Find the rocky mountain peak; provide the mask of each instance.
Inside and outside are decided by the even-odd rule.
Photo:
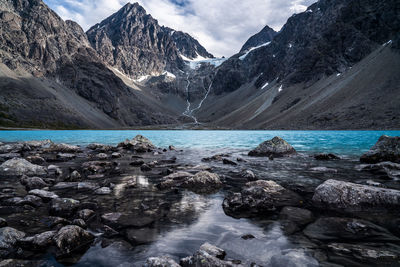
[[[272,39],[278,34],[274,30],[267,25],[258,33],[249,38],[248,40],[243,46],[240,51],[241,52],[247,51],[248,49],[259,46],[268,42],[272,41]]]

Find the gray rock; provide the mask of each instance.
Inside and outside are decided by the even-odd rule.
[[[326,167],[312,167],[314,168],[310,168],[310,171],[316,172],[331,173],[335,173],[339,172],[335,169]]]
[[[30,162],[34,164],[40,165],[45,163],[46,162],[44,158],[39,156],[28,156],[26,159]]]
[[[112,190],[108,187],[102,187],[96,190],[95,191],[94,193],[97,195],[107,195],[111,194]]]
[[[113,153],[112,153],[111,157],[114,158],[121,158],[122,157],[121,153],[115,152]]]
[[[224,199],[223,206],[225,213],[234,217],[249,217],[263,215],[268,215],[272,212],[274,212],[285,206],[301,206],[303,203],[303,199],[297,194],[279,185],[273,181],[258,180],[258,181],[247,183],[244,189],[239,193],[234,193],[229,195]]]
[[[0,218],[0,228],[4,227],[8,225],[7,221],[3,218]]]
[[[93,210],[89,209],[84,209],[82,210],[81,210],[77,212],[77,216],[81,219],[85,220],[86,221],[92,217],[95,213]]]
[[[249,181],[256,181],[257,179],[257,178],[253,171],[249,170],[245,170],[241,172],[241,177],[247,179]]]
[[[118,147],[122,147],[122,148],[131,150],[135,151],[139,153],[150,152],[155,149],[155,147],[151,142],[150,140],[145,137],[144,137],[141,135],[137,135],[136,137],[131,140],[127,140],[119,144]]]
[[[313,202],[319,207],[324,208],[339,210],[350,212],[355,211],[363,211],[372,209],[376,210],[385,209],[398,209],[400,205],[400,191],[391,189],[380,188],[372,186],[363,185],[334,180],[328,180],[316,188],[313,198]]]
[[[27,145],[32,148],[37,149],[41,148],[43,148],[41,149],[50,147],[53,142],[50,140],[34,140],[30,141],[25,141],[24,144]]]
[[[9,143],[11,144],[6,144],[0,145],[0,154],[14,153],[18,153],[22,152],[26,150],[29,151],[30,149],[30,147],[29,146],[22,143]]]
[[[168,175],[164,177],[162,182],[156,186],[162,190],[171,188],[172,187],[178,186],[186,179],[193,176],[193,174],[187,172],[181,171],[179,171]]]
[[[391,137],[384,135],[379,138],[379,139],[375,145],[367,152],[361,156],[360,161],[364,163],[368,163],[371,164],[380,162],[389,161],[397,163],[400,163],[400,137]]]
[[[137,229],[133,228],[126,230],[125,236],[127,240],[131,243],[135,245],[147,244],[156,241],[158,237],[158,233],[157,228],[147,227],[142,227],[144,228]]]
[[[281,254],[276,255],[272,256],[270,263],[269,261],[269,266],[275,266],[296,267],[319,267],[320,265],[317,260],[310,256],[306,255],[306,253],[302,250],[288,250],[290,251],[285,251]]]
[[[78,208],[79,208],[80,202],[76,200],[68,198],[57,198],[50,201],[49,211],[50,215],[63,217],[67,218],[73,215]]]
[[[98,151],[102,152],[106,152],[110,151],[114,149],[112,146],[96,143],[92,143],[94,144],[90,144],[86,147],[89,149]]]
[[[182,187],[186,188],[194,192],[199,193],[211,193],[217,191],[222,187],[222,183],[218,175],[214,173],[211,173],[207,171],[202,171],[197,173],[193,176],[189,177],[182,183]]]
[[[51,200],[54,199],[58,198],[59,196],[52,192],[51,192],[44,190],[39,189],[35,189],[28,192],[30,195],[34,195],[39,197],[43,199],[46,202]]]
[[[104,153],[100,153],[96,155],[96,158],[100,160],[107,160],[108,159],[108,155]]]
[[[37,176],[41,176],[46,175],[47,172],[45,168],[41,166],[33,164],[24,159],[18,158],[14,158],[12,159],[7,161],[0,165],[0,174],[2,175],[21,176],[19,175]]]
[[[19,153],[7,153],[5,154],[0,154],[0,161],[2,162],[15,158],[20,158],[21,156],[21,154]]]
[[[308,237],[312,239],[332,241],[338,240],[339,241],[346,240],[350,241],[385,242],[399,242],[400,239],[391,234],[389,231],[384,228],[367,221],[363,220],[349,218],[329,217],[321,218],[306,227],[303,232]]]
[[[43,204],[42,198],[39,197],[34,195],[28,195],[24,197],[22,203],[28,205],[35,207],[39,207],[44,205]]]
[[[91,182],[79,182],[77,188],[79,190],[83,191],[90,190],[88,191],[93,191],[99,188],[100,188],[99,184]]]
[[[76,158],[76,155],[71,153],[58,153],[56,157],[58,161],[62,161],[65,162],[70,161]]]
[[[29,250],[38,251],[43,251],[47,249],[49,247],[53,245],[53,238],[57,232],[55,231],[49,231],[29,237],[26,237],[18,240],[18,244],[20,244],[20,246]]]
[[[71,225],[63,227],[59,230],[57,234],[53,238],[53,239],[57,248],[57,252],[56,254],[58,257],[67,255],[72,253],[83,249],[86,247],[90,246],[94,239],[94,236],[80,227],[75,225]]]
[[[387,162],[379,162],[381,163],[373,164],[364,164],[356,166],[357,171],[367,171],[372,173],[376,175],[385,176],[386,178],[393,179],[395,180],[400,179],[400,165],[399,163]]]
[[[82,219],[75,219],[72,221],[72,225],[76,225],[84,229],[88,228],[87,227],[87,226],[84,220]]]
[[[296,150],[288,143],[286,141],[279,137],[274,137],[273,139],[266,141],[262,143],[256,148],[248,153],[249,156],[266,157],[280,157],[292,155],[296,154]]]
[[[327,154],[325,153],[321,153],[323,154],[318,154],[314,155],[314,158],[317,160],[337,160],[341,159],[340,157],[336,155],[331,153]]]
[[[38,177],[31,177],[23,176],[20,181],[22,185],[24,185],[27,191],[29,191],[35,189],[41,189],[48,186],[48,185],[42,178]]]
[[[16,250],[17,240],[21,239],[21,238],[25,237],[26,234],[13,228],[9,227],[2,227],[4,228],[0,228],[0,257],[7,257],[11,254]]]
[[[58,190],[73,189],[77,189],[78,187],[78,182],[60,182],[56,184],[52,187],[52,190]]]
[[[152,257],[147,259],[145,265],[144,263],[143,267],[181,267],[181,265],[180,265],[174,261],[174,260],[167,256],[163,256],[159,257]]]
[[[118,212],[114,213],[108,213],[101,216],[101,219],[103,223],[113,228],[118,229],[130,227],[143,227],[148,225],[154,222],[155,218],[141,214],[121,213]]]
[[[237,163],[231,160],[224,158],[223,159],[223,164],[228,165],[237,166]]]
[[[52,143],[48,149],[45,149],[50,152],[71,153],[77,153],[81,152],[81,148],[78,146],[70,145],[62,143],[58,144]]]
[[[55,165],[49,165],[47,168],[50,173],[54,173],[57,176],[61,176],[63,173],[60,167],[59,167]]]
[[[300,208],[294,207],[285,207],[281,210],[280,215],[280,219],[292,221],[301,226],[308,224],[314,221],[314,217],[312,212],[308,210]]]
[[[81,175],[78,171],[74,170],[70,175],[70,180],[73,181],[79,181],[81,179]]]

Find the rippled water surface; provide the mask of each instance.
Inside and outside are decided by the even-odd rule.
[[[139,133],[151,139],[154,144],[161,147],[172,145],[183,148],[200,148],[207,149],[230,148],[249,149],[256,146],[260,143],[275,136],[279,136],[285,139],[299,151],[313,151],[311,152],[326,151],[342,154],[359,154],[369,149],[377,140],[383,134],[394,136],[400,135],[400,131],[189,131],[176,131],[160,130],[138,131],[133,130],[115,131],[80,130],[74,131],[64,131],[45,130],[41,131],[0,131],[0,141],[21,141],[37,139],[50,139],[55,142],[61,142],[73,144],[84,145],[95,142],[114,145],[128,138],[131,139]]]

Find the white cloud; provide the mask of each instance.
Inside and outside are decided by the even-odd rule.
[[[241,47],[248,38],[259,31],[266,25],[268,25],[278,31],[292,14],[304,11],[306,7],[317,0],[198,0],[173,1],[185,4],[176,5],[170,0],[137,0],[160,24],[176,29],[187,32],[197,39],[210,52],[218,56],[229,56],[239,51]],[[99,22],[120,9],[129,0],[44,0],[52,8],[64,19],[70,19],[76,21],[86,30],[91,26]]]

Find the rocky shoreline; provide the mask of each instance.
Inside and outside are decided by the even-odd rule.
[[[207,241],[194,252],[175,255],[150,255],[144,263],[121,262],[119,266],[348,266],[382,265],[399,266],[400,262],[400,155],[400,138],[382,136],[374,147],[360,158],[361,163],[342,158],[333,154],[304,155],[295,151],[291,145],[279,137],[267,141],[248,153],[231,153],[208,156],[196,155],[201,163],[191,162],[187,153],[172,146],[164,149],[155,147],[147,138],[140,135],[114,146],[99,144],[91,144],[85,147],[54,143],[49,140],[0,144],[0,250],[1,266],[51,266],[45,259],[45,255],[51,255],[58,263],[69,265],[78,263],[89,249],[94,246],[130,251],[157,240],[162,232],[171,227],[177,227],[195,222],[199,215],[191,200],[182,207],[184,192],[205,197],[218,193],[223,196],[220,207],[226,215],[237,219],[243,218],[266,229],[272,225],[277,226],[293,246],[262,262],[243,256],[238,260],[227,251]],[[245,233],[240,239],[243,246],[258,238],[251,233]]]

